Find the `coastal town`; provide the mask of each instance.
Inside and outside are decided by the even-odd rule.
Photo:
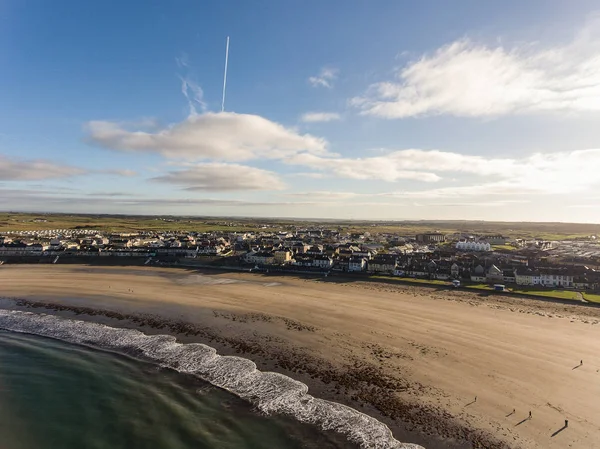
[[[0,263],[83,263],[98,261],[109,263],[117,258],[123,263],[136,261],[145,265],[170,264],[281,272],[340,273],[356,276],[393,276],[399,279],[454,282],[454,285],[488,285],[503,288],[513,286],[561,289],[588,292],[600,290],[600,242],[595,235],[567,240],[549,240],[506,237],[502,235],[432,232],[408,235],[380,232],[375,226],[371,232],[350,233],[332,226],[292,227],[275,230],[264,225],[251,232],[230,232],[222,230],[205,232],[173,231],[108,232],[91,229],[68,229],[13,231],[0,232]]]

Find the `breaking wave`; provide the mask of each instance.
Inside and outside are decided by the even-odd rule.
[[[291,415],[299,421],[318,425],[324,430],[334,430],[343,434],[350,440],[366,448],[389,449],[423,449],[420,445],[398,442],[386,425],[371,417],[344,405],[316,398],[308,394],[308,386],[278,373],[258,371],[253,361],[239,357],[218,355],[214,348],[199,343],[184,344],[176,342],[175,337],[167,335],[150,336],[136,330],[109,327],[101,324],[61,318],[50,315],[0,309],[0,329],[59,339],[68,342],[133,355],[183,373],[195,375],[254,404],[265,414],[275,413]]]

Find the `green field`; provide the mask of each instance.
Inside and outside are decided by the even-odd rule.
[[[440,280],[433,280],[423,279],[404,277],[395,276],[377,275],[373,275],[369,278],[376,279],[389,280],[403,282],[407,282],[423,284],[436,285],[450,286],[452,282]]]
[[[458,232],[479,235],[484,234],[499,234],[512,238],[518,238],[531,239],[536,238],[546,240],[569,240],[588,237],[591,235],[600,234],[600,224],[559,223],[506,222],[464,221],[456,221],[415,221],[393,222],[378,222],[374,223],[364,222],[351,223],[343,227],[350,232],[371,232],[386,233],[402,235],[413,235],[419,233],[438,231],[444,233],[454,233]],[[499,245],[500,248],[514,250],[514,247]]]
[[[54,229],[94,229],[111,232],[155,231],[159,232],[176,231],[190,231],[194,232],[223,231],[235,232],[256,231],[258,227],[258,222],[234,220],[176,217],[148,217],[91,215],[47,214],[18,214],[0,213],[0,231],[20,231]]]
[[[542,289],[525,288],[521,287],[519,288],[509,289],[514,293],[520,293],[538,296],[552,298],[566,299],[573,300],[581,300],[581,294],[575,291],[560,289],[552,290],[548,289],[540,290]]]
[[[514,251],[518,248],[513,247],[515,246],[507,245],[492,245],[492,249],[495,251]]]
[[[597,303],[600,303],[600,294],[595,294],[585,293],[586,292],[582,293],[583,296],[586,301]]]
[[[493,289],[494,288],[487,284],[464,284],[463,287],[471,289],[487,290],[492,291]]]
[[[207,217],[101,215],[4,213],[0,213],[0,231],[89,228],[117,232],[154,231],[189,231],[193,232],[226,231],[289,230],[301,228],[322,228],[335,229],[343,233],[363,233],[368,232],[372,235],[387,234],[412,237],[416,234],[437,231],[448,234],[457,232],[480,235],[497,234],[515,238],[535,238],[554,240],[581,238],[600,233],[600,224],[539,223],[521,223],[470,221],[376,221],[306,220],[255,218],[229,218]],[[503,250],[513,250],[510,246],[500,245],[495,248]]]

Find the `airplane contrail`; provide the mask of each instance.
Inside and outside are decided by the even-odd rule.
[[[227,36],[226,47],[225,67],[224,72],[223,88],[222,101],[222,107],[221,112],[224,112],[225,101],[226,87],[227,76],[228,62],[229,42],[229,36]]]

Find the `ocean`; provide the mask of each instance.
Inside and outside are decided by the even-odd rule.
[[[135,330],[114,328],[99,324],[25,312],[0,309],[0,449],[87,448],[170,448],[324,448],[410,448],[393,438],[388,428],[378,421],[351,408],[309,396],[306,385],[279,374],[259,372],[253,362],[243,358],[218,356],[213,348],[199,344],[179,344],[170,335],[149,336]]]

